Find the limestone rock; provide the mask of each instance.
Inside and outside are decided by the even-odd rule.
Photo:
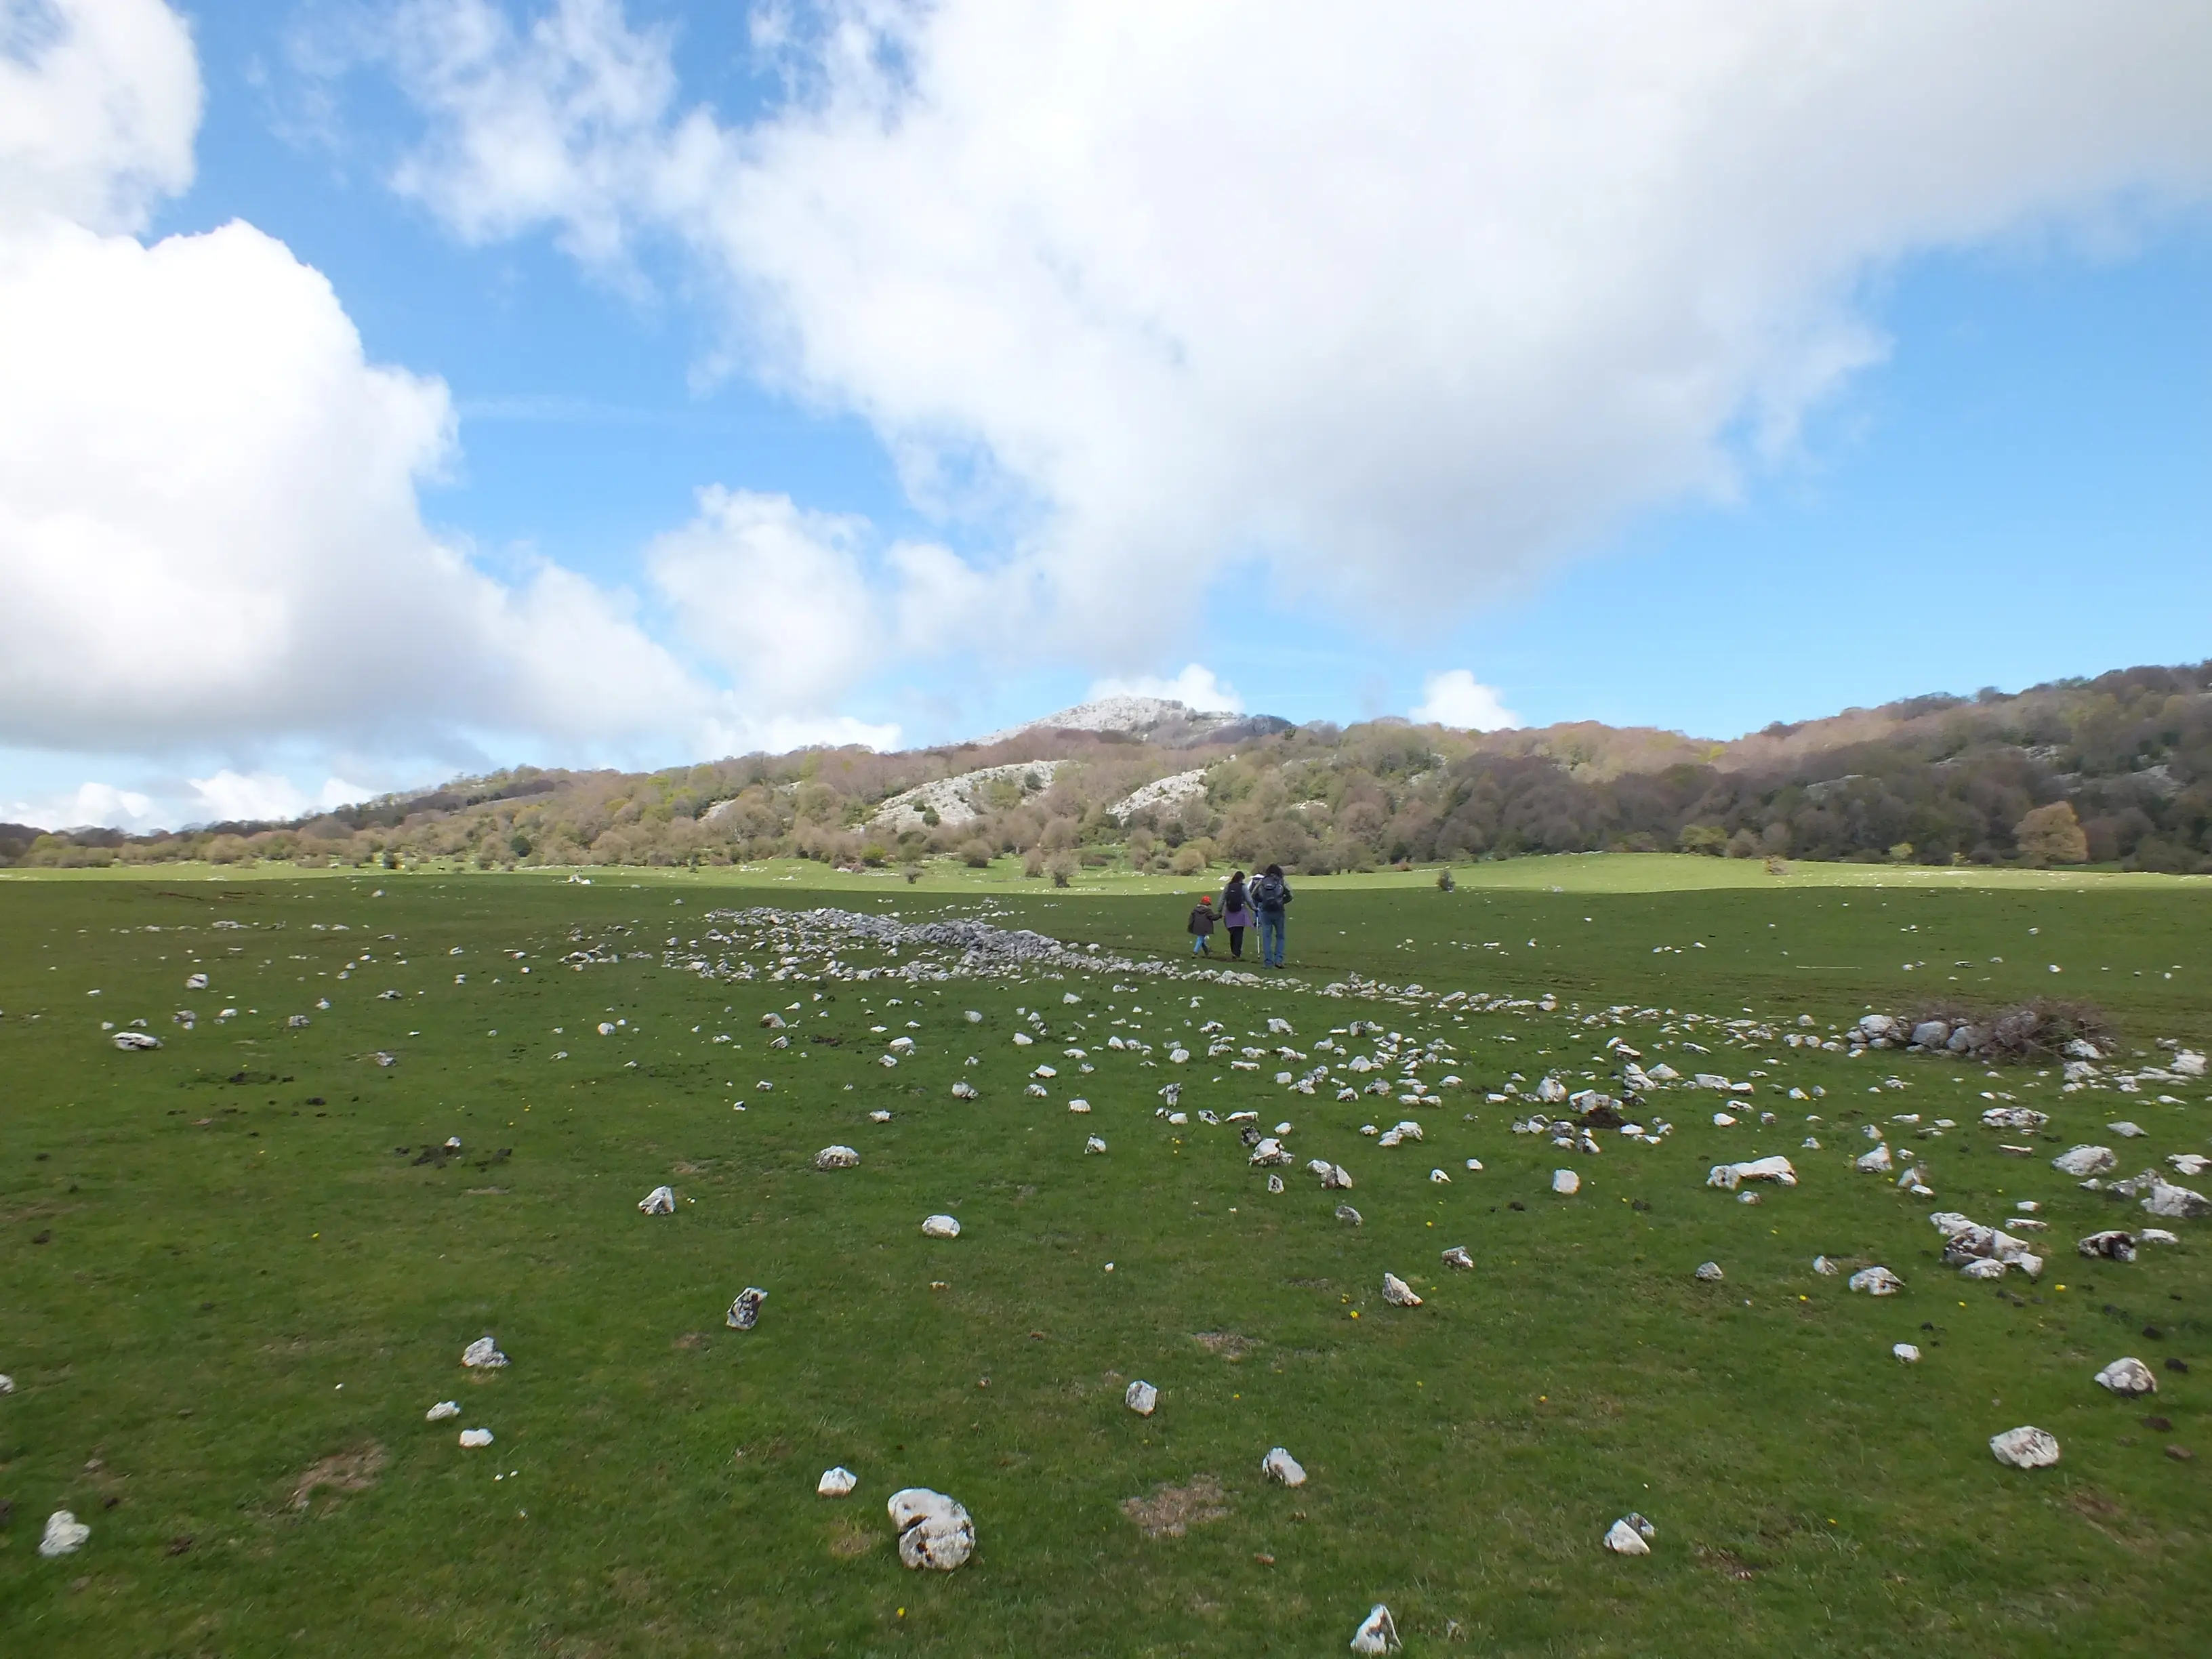
[[[1430,1174],[1430,1179],[1432,1184],[1450,1184],[1450,1176],[1441,1169],[1432,1169]]]
[[[2051,1167],[2062,1173],[2078,1178],[2098,1175],[2117,1167],[2117,1156],[2110,1148],[2088,1145],[2077,1145],[2051,1160]]]
[[[1273,1137],[1264,1137],[1255,1144],[1248,1161],[1251,1165],[1260,1167],[1288,1165],[1294,1161],[1292,1155],[1281,1143],[1279,1139]]]
[[[1087,1137],[1085,1146],[1085,1155],[1103,1154],[1108,1151],[1107,1143],[1101,1138],[1094,1135]]]
[[[1814,1258],[1812,1265],[1814,1272],[1822,1276],[1836,1276],[1841,1272],[1838,1264],[1823,1255]]]
[[[460,1363],[465,1367],[472,1369],[495,1369],[505,1367],[509,1364],[508,1358],[498,1350],[493,1337],[486,1335],[473,1341],[465,1346]]]
[[[1383,1295],[1385,1301],[1393,1305],[1403,1307],[1418,1307],[1423,1305],[1423,1300],[1407,1283],[1392,1273],[1386,1272],[1383,1277]]]
[[[1888,1174],[1893,1166],[1892,1154],[1887,1145],[1881,1145],[1855,1159],[1856,1168],[1862,1172]]]
[[[2147,1213],[2166,1218],[2201,1218],[2212,1213],[2212,1201],[2198,1192],[2168,1183],[2159,1178],[2141,1201],[2141,1206]]]
[[[88,1525],[79,1522],[70,1510],[58,1510],[50,1514],[38,1549],[41,1558],[54,1559],[75,1553],[88,1539],[91,1529]]]
[[[1279,1194],[1286,1189],[1280,1176],[1271,1174],[1267,1178],[1267,1189],[1270,1194]]]
[[[1339,1204],[1334,1212],[1335,1218],[1347,1225],[1357,1227],[1364,1225],[1364,1218],[1358,1209],[1348,1204]]]
[[[1899,1342],[1893,1346],[1893,1354],[1901,1363],[1906,1364],[1917,1364],[1921,1360],[1921,1352],[1917,1346],[1910,1343]]]
[[[457,1401],[447,1401],[436,1403],[426,1411],[425,1420],[431,1422],[447,1420],[459,1416],[460,1409]]]
[[[1846,1283],[1851,1291],[1862,1291],[1875,1297],[1885,1297],[1893,1295],[1903,1287],[1903,1281],[1885,1266],[1874,1266],[1854,1273]]]
[[[957,1098],[966,1100],[973,1100],[978,1097],[978,1091],[970,1084],[963,1079],[951,1085],[951,1092]]]
[[[1977,1258],[1966,1262],[1960,1269],[1960,1276],[1978,1280],[2001,1279],[2009,1270],[2006,1261],[1994,1258]]]
[[[1385,1605],[1377,1603],[1355,1631],[1350,1644],[1350,1650],[1354,1655],[1376,1656],[1401,1651],[1402,1647],[1389,1610]]]
[[[478,1449],[493,1443],[495,1437],[489,1429],[478,1427],[462,1431],[459,1437],[459,1444],[465,1449]]]
[[[1304,1485],[1308,1476],[1302,1466],[1284,1448],[1276,1447],[1270,1449],[1262,1461],[1261,1468],[1264,1477],[1293,1487]]]
[[[1552,1177],[1551,1188],[1554,1194],[1561,1195],[1574,1195],[1579,1192],[1582,1179],[1575,1170],[1555,1170]]]
[[[817,1170],[829,1170],[857,1167],[861,1158],[855,1149],[843,1145],[831,1145],[817,1152],[812,1161]]]
[[[746,1287],[733,1301],[726,1316],[726,1324],[732,1328],[749,1331],[756,1327],[761,1308],[767,1297],[769,1292],[758,1287]]]
[[[906,1488],[892,1495],[888,1503],[889,1514],[896,1530],[901,1559],[908,1569],[951,1571],[969,1559],[975,1545],[975,1528],[968,1511],[954,1499],[928,1489]]]
[[[841,1465],[824,1471],[817,1483],[817,1496],[840,1498],[849,1495],[856,1487],[857,1480],[853,1473]]]
[[[2114,1361],[2094,1375],[2094,1381],[2114,1395],[2128,1398],[2156,1393],[2158,1385],[2154,1374],[2141,1359],[2132,1357],[2124,1357]]]
[[[665,1215],[675,1213],[676,1198],[672,1186],[663,1185],[655,1188],[637,1205],[641,1212],[649,1215]]]
[[[2107,1259],[2122,1262],[2134,1261],[2136,1255],[2136,1241],[2133,1235],[2125,1231],[2108,1230],[2094,1233],[2078,1241],[2078,1253],[2086,1257]]]
[[[1980,1121],[1984,1126],[1994,1129],[2027,1133],[2039,1132],[2049,1121],[2048,1115],[2024,1107],[1996,1106],[1983,1111]]]
[[[951,1239],[959,1237],[962,1226],[957,1218],[948,1215],[938,1214],[927,1217],[921,1224],[921,1231],[926,1237],[939,1239]]]
[[[1794,1187],[1798,1182],[1793,1167],[1786,1158],[1773,1156],[1753,1160],[1713,1166],[1709,1174],[1707,1186],[1733,1191],[1744,1181],[1771,1181],[1786,1187]]]
[[[1695,1271],[1695,1278],[1701,1282],[1719,1282],[1724,1279],[1724,1272],[1716,1261],[1708,1261],[1699,1265]]]
[[[139,1051],[156,1049],[161,1047],[161,1041],[148,1032],[135,1030],[122,1030],[115,1033],[112,1039],[113,1046],[120,1051]],[[58,1511],[57,1515],[67,1515],[67,1511]]]
[[[1989,1443],[1994,1456],[2001,1463],[2014,1468],[2029,1469],[2052,1466],[2061,1460],[2060,1446],[2055,1437],[2043,1429],[2024,1425],[1993,1437]]]
[[[1138,1380],[1131,1382],[1125,1393],[1125,1404],[1131,1412],[1141,1416],[1150,1416],[1155,1412],[1158,1398],[1158,1390],[1146,1381]]]
[[[1352,1177],[1340,1165],[1330,1164],[1325,1171],[1321,1174],[1321,1184],[1325,1190],[1349,1190],[1354,1184]]]
[[[1606,1549],[1617,1554],[1631,1556],[1645,1556],[1650,1553],[1650,1546],[1644,1534],[1626,1517],[1613,1522],[1605,1535],[1604,1543]]]
[[[1447,1265],[1458,1269],[1471,1270],[1474,1264],[1469,1253],[1465,1246],[1454,1246],[1447,1249],[1441,1253],[1441,1259]]]

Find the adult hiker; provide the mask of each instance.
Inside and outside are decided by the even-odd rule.
[[[1279,864],[1271,864],[1249,890],[1249,900],[1259,916],[1263,966],[1277,968],[1284,966],[1285,910],[1294,896]]]
[[[1252,923],[1245,873],[1238,870],[1234,872],[1224,887],[1221,902],[1223,914],[1222,920],[1227,933],[1231,959],[1241,959],[1245,931]]]
[[[1210,937],[1218,919],[1212,905],[1212,895],[1203,895],[1190,914],[1188,930],[1194,936],[1193,955],[1210,955]]]

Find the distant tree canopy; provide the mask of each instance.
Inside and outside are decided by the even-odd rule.
[[[1932,696],[1764,730],[1728,744],[1586,723],[1481,735],[1389,721],[1339,729],[1327,723],[1168,745],[1109,734],[1038,730],[1000,743],[884,754],[851,748],[746,757],[645,775],[517,769],[287,823],[228,823],[145,836],[0,824],[0,864],[69,866],[192,860],[384,866],[726,864],[778,855],[904,868],[933,856],[981,866],[1011,854],[1040,878],[1107,865],[1191,874],[1220,860],[1316,874],[1398,863],[1603,850],[1667,850],[1766,859],[2115,864],[2157,871],[2212,871],[2212,663],[2191,667],[2132,669],[2008,696]],[[1060,765],[1010,774],[973,792],[973,818],[931,808],[898,827],[878,816],[885,799],[919,785],[982,769],[1052,761]],[[1141,785],[1191,770],[1202,774],[1194,793],[1121,817],[1114,809]]]

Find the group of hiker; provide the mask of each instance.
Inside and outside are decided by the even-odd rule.
[[[1231,959],[1242,960],[1245,932],[1256,922],[1259,928],[1262,966],[1279,969],[1284,965],[1286,908],[1294,897],[1279,864],[1270,864],[1263,873],[1248,883],[1243,871],[1235,871],[1223,890],[1219,911],[1215,910],[1212,894],[1203,895],[1189,916],[1188,930],[1194,937],[1193,955],[1211,956],[1210,940],[1217,923],[1227,931]]]

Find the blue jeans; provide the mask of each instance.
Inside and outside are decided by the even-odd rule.
[[[1285,914],[1282,911],[1267,912],[1263,910],[1260,914],[1261,944],[1263,965],[1279,967],[1284,963]]]

